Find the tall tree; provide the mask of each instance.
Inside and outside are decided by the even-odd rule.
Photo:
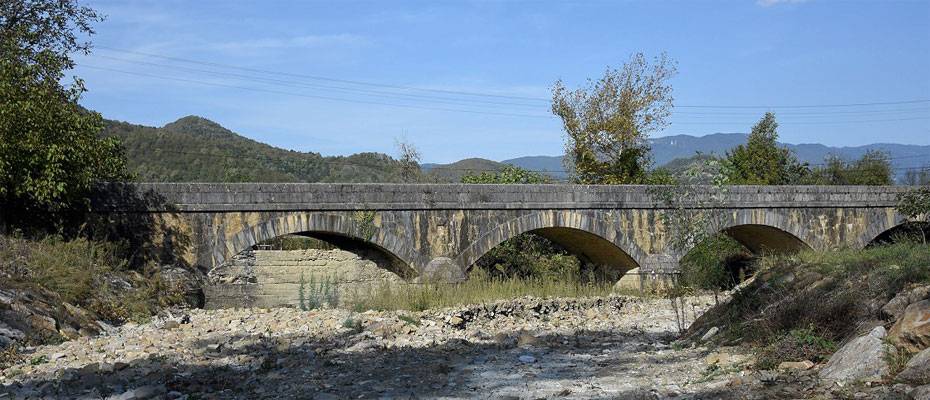
[[[669,81],[677,72],[675,62],[669,59],[664,53],[650,63],[641,52],[633,55],[620,69],[608,68],[603,77],[596,81],[589,80],[587,86],[572,91],[566,88],[561,80],[556,82],[552,91],[552,112],[561,118],[566,135],[567,169],[574,171],[576,182],[588,184],[619,184],[642,183],[647,180],[651,160],[648,139],[650,134],[668,125],[667,119],[670,115],[673,101],[672,88]]]
[[[810,183],[824,185],[890,185],[894,183],[891,164],[887,154],[878,150],[870,150],[860,158],[850,163],[837,156],[828,156],[823,167],[814,168]]]
[[[0,225],[27,225],[45,228],[60,223],[64,215],[85,205],[87,192],[96,181],[126,179],[125,159],[116,139],[100,139],[96,136],[102,127],[102,116],[79,107],[78,101],[84,90],[83,82],[76,77],[66,86],[61,83],[74,64],[70,54],[89,51],[90,44],[79,40],[78,35],[93,35],[92,24],[101,19],[95,11],[72,0],[5,0],[0,8],[0,137],[0,205],[4,211]]]
[[[724,161],[722,171],[730,184],[769,185],[781,185],[801,183],[809,173],[809,168],[806,163],[800,163],[792,152],[786,147],[778,146],[777,122],[773,113],[767,112],[759,122],[753,127],[746,145],[740,145],[728,152]]]

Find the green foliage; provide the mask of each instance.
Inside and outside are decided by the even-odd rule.
[[[376,233],[377,229],[374,223],[376,214],[375,211],[354,211],[352,217],[356,225],[359,236],[364,239],[369,239]]]
[[[475,263],[475,269],[494,277],[504,279],[509,278],[576,279],[584,275],[593,280],[601,277],[594,277],[601,271],[595,268],[587,268],[573,255],[553,242],[541,236],[530,233],[524,233],[495,246]],[[551,177],[507,164],[498,172],[483,172],[479,174],[467,174],[462,177],[462,183],[485,184],[538,184],[551,183]]]
[[[363,328],[361,320],[355,319],[351,317],[347,317],[343,322],[342,326],[347,329],[354,333],[359,333],[363,331]]]
[[[102,136],[120,138],[126,151],[129,167],[142,181],[153,182],[398,182],[424,180],[404,174],[414,173],[401,162],[381,153],[361,153],[348,156],[325,157],[317,153],[281,149],[243,137],[209,120],[194,116],[188,116],[158,128],[107,121]]]
[[[305,311],[317,309],[325,307],[337,307],[339,304],[339,296],[337,286],[335,282],[339,280],[333,277],[327,276],[320,280],[313,275],[310,276],[309,280],[305,280],[304,275],[301,273],[298,284],[298,304],[300,309]]]
[[[749,272],[738,268],[746,263],[750,255],[745,247],[725,234],[720,233],[712,236],[699,243],[680,260],[681,276],[681,284],[688,287],[705,290],[723,290],[730,289],[746,277],[742,274]]]
[[[678,178],[675,177],[671,171],[665,168],[657,168],[657,169],[650,171],[646,176],[642,183],[648,185],[674,185],[678,183]]]
[[[501,278],[528,278],[533,277],[545,279],[563,279],[582,276],[582,265],[578,259],[556,244],[546,238],[529,233],[516,236],[494,247],[479,259],[475,264],[475,268],[484,271],[492,277]]]
[[[930,186],[923,186],[908,191],[899,195],[897,208],[898,212],[912,219],[920,219],[927,220],[930,216]]]
[[[773,113],[767,112],[763,117],[752,129],[746,145],[740,145],[728,152],[724,161],[722,171],[731,184],[762,185],[784,185],[801,183],[810,173],[808,166],[799,162],[792,152],[787,148],[778,146],[777,122]]]
[[[301,273],[299,278],[298,287],[298,304],[300,309],[304,311],[308,311],[307,299],[306,292],[306,283],[305,278],[303,273]]]
[[[553,183],[550,176],[526,170],[517,166],[505,165],[499,172],[482,172],[478,175],[471,172],[466,173],[461,179],[461,183],[470,184],[540,184]]]
[[[33,1],[6,1],[0,9],[0,80],[0,207],[4,207],[3,220],[12,226],[61,229],[65,219],[75,213],[86,209],[86,197],[92,185],[100,181],[128,179],[123,155],[118,140],[96,138],[102,126],[100,115],[80,108],[78,101],[84,89],[82,81],[75,79],[67,88],[60,83],[74,64],[69,55],[74,52],[87,52],[90,45],[78,42],[76,35],[94,33],[90,25],[100,19],[95,12],[72,1],[37,0]]]
[[[566,148],[567,159],[578,183],[587,184],[619,184],[642,183],[646,181],[651,163],[648,139],[650,134],[665,127],[672,108],[672,88],[668,82],[676,73],[675,63],[663,54],[650,63],[641,53],[636,53],[619,69],[607,69],[603,77],[595,82],[590,80],[587,86],[570,92],[560,80],[556,82],[553,88],[552,112],[562,120],[564,129],[567,135]]]
[[[42,356],[37,356],[30,359],[29,364],[33,366],[35,366],[43,364],[48,362],[48,357],[45,355],[40,355]]]
[[[870,150],[856,161],[848,162],[837,156],[828,157],[825,161],[825,166],[816,168],[812,172],[806,183],[820,185],[890,185],[894,183],[893,171],[887,154],[877,150]]]

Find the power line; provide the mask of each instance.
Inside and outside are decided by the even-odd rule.
[[[380,90],[352,88],[337,86],[310,83],[292,80],[286,80],[234,73],[178,66],[99,55],[93,57],[130,63],[174,70],[207,74],[214,76],[228,77],[256,82],[272,84],[289,87],[296,85],[327,90],[332,90],[366,95],[378,97],[398,99],[429,100],[433,102],[447,102],[454,104],[503,105],[540,108],[540,104],[532,104],[476,99],[453,98],[428,95],[392,92]]]
[[[454,98],[366,89],[350,88],[338,86],[315,84],[299,81],[260,77],[250,75],[170,65],[95,54],[95,57],[122,62],[210,75],[250,81],[288,87],[298,86],[358,94],[390,99],[415,101],[420,100],[457,105],[475,106],[500,105],[538,108],[540,105],[489,100]],[[897,114],[916,112],[930,112],[930,108],[911,108],[907,109],[896,109],[843,111],[789,112],[783,112],[778,115],[796,116],[802,118],[833,118],[833,115]],[[707,111],[690,112],[686,111],[675,111],[673,115],[702,116],[746,116],[748,112],[755,115],[756,111],[725,111],[721,112]]]
[[[128,54],[132,54],[179,62],[265,74],[332,82],[355,85],[395,89],[400,90],[439,93],[453,95],[510,99],[547,102],[551,100],[547,98],[486,93],[427,88],[335,78],[316,75],[301,74],[255,68],[244,67],[228,64],[196,60],[184,58],[97,45],[95,47],[104,50]],[[863,107],[930,103],[930,99],[912,99],[912,100],[849,103],[789,105],[705,105],[685,104],[675,106],[683,108],[731,109],[780,109],[833,108]]]
[[[188,59],[183,58],[115,48],[97,45],[96,48],[123,53],[140,55],[174,61],[209,66],[233,69],[258,73],[288,76],[309,79],[375,87],[389,88],[403,90],[440,93],[467,96],[504,98],[509,99],[540,101],[549,101],[549,99],[530,97],[484,93],[427,88],[360,81],[303,74],[299,74],[277,71],[243,67],[226,64]]]
[[[377,105],[428,110],[502,116],[551,119],[554,116],[495,112],[487,111],[456,109],[400,104],[362,100],[350,99],[326,96],[314,95],[269,89],[249,87],[181,78],[158,75],[117,69],[84,64],[80,64],[81,67],[139,76],[212,86],[229,88],[276,94],[344,102]]]
[[[80,64],[82,67],[119,73],[139,76],[211,86],[301,97],[344,102],[426,110],[513,117],[555,119],[553,115],[543,115],[499,112],[491,111],[458,109],[407,104],[403,104],[325,96],[270,89],[234,85],[190,79],[174,77],[110,68],[86,64]],[[930,117],[868,120],[830,121],[783,121],[782,124],[793,125],[803,125],[864,123],[875,122],[893,122],[915,120],[930,119]],[[672,121],[672,124],[689,125],[710,125],[733,124],[743,124],[742,122],[720,121]]]

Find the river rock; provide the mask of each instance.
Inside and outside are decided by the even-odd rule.
[[[882,313],[894,320],[896,320],[902,316],[908,306],[916,302],[927,299],[930,295],[930,285],[927,285],[900,292],[892,299],[885,304],[881,309]]]
[[[885,358],[883,338],[887,335],[884,327],[878,326],[871,330],[868,334],[856,338],[849,342],[832,355],[824,368],[820,373],[821,378],[832,381],[860,381],[871,382],[881,380],[883,376],[889,373],[889,368]]]
[[[803,361],[793,362],[787,361],[789,362],[783,362],[778,365],[778,370],[808,370],[812,368],[815,364],[807,359]]]
[[[922,300],[907,306],[903,314],[892,327],[889,333],[889,341],[899,347],[912,352],[918,352],[930,346],[930,300]]]

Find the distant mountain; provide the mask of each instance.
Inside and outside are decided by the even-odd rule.
[[[544,156],[526,156],[502,161],[502,163],[517,166],[521,168],[538,172],[545,173],[559,180],[567,179],[569,175],[566,166],[562,164],[562,157]]]
[[[498,171],[504,167],[505,163],[497,162],[481,158],[469,158],[449,164],[432,164],[428,163],[420,166],[434,182],[460,182],[463,175],[470,174],[479,174],[483,172],[491,172]]]
[[[881,150],[888,154],[899,178],[908,168],[930,166],[930,146],[877,143],[862,146],[846,147],[832,147],[820,144],[784,144],[795,153],[802,162],[807,162],[813,165],[821,164],[828,155],[836,155],[846,159],[857,159],[870,150]],[[704,136],[678,135],[650,139],[654,166],[663,166],[676,159],[690,158],[698,153],[722,156],[730,149],[746,142],[748,135],[740,133],[718,133]],[[562,163],[562,156],[534,156],[505,160],[500,162],[532,170],[561,171],[565,169]],[[549,174],[559,179],[564,179],[566,172],[554,172]]]
[[[137,175],[140,181],[155,182],[395,182],[401,182],[400,163],[386,155],[377,153],[363,153],[342,157],[325,157],[313,152],[299,152],[278,148],[246,138],[204,118],[193,116],[187,116],[160,128],[137,125],[115,121],[107,121],[102,136],[119,136],[126,151],[130,169]]]

